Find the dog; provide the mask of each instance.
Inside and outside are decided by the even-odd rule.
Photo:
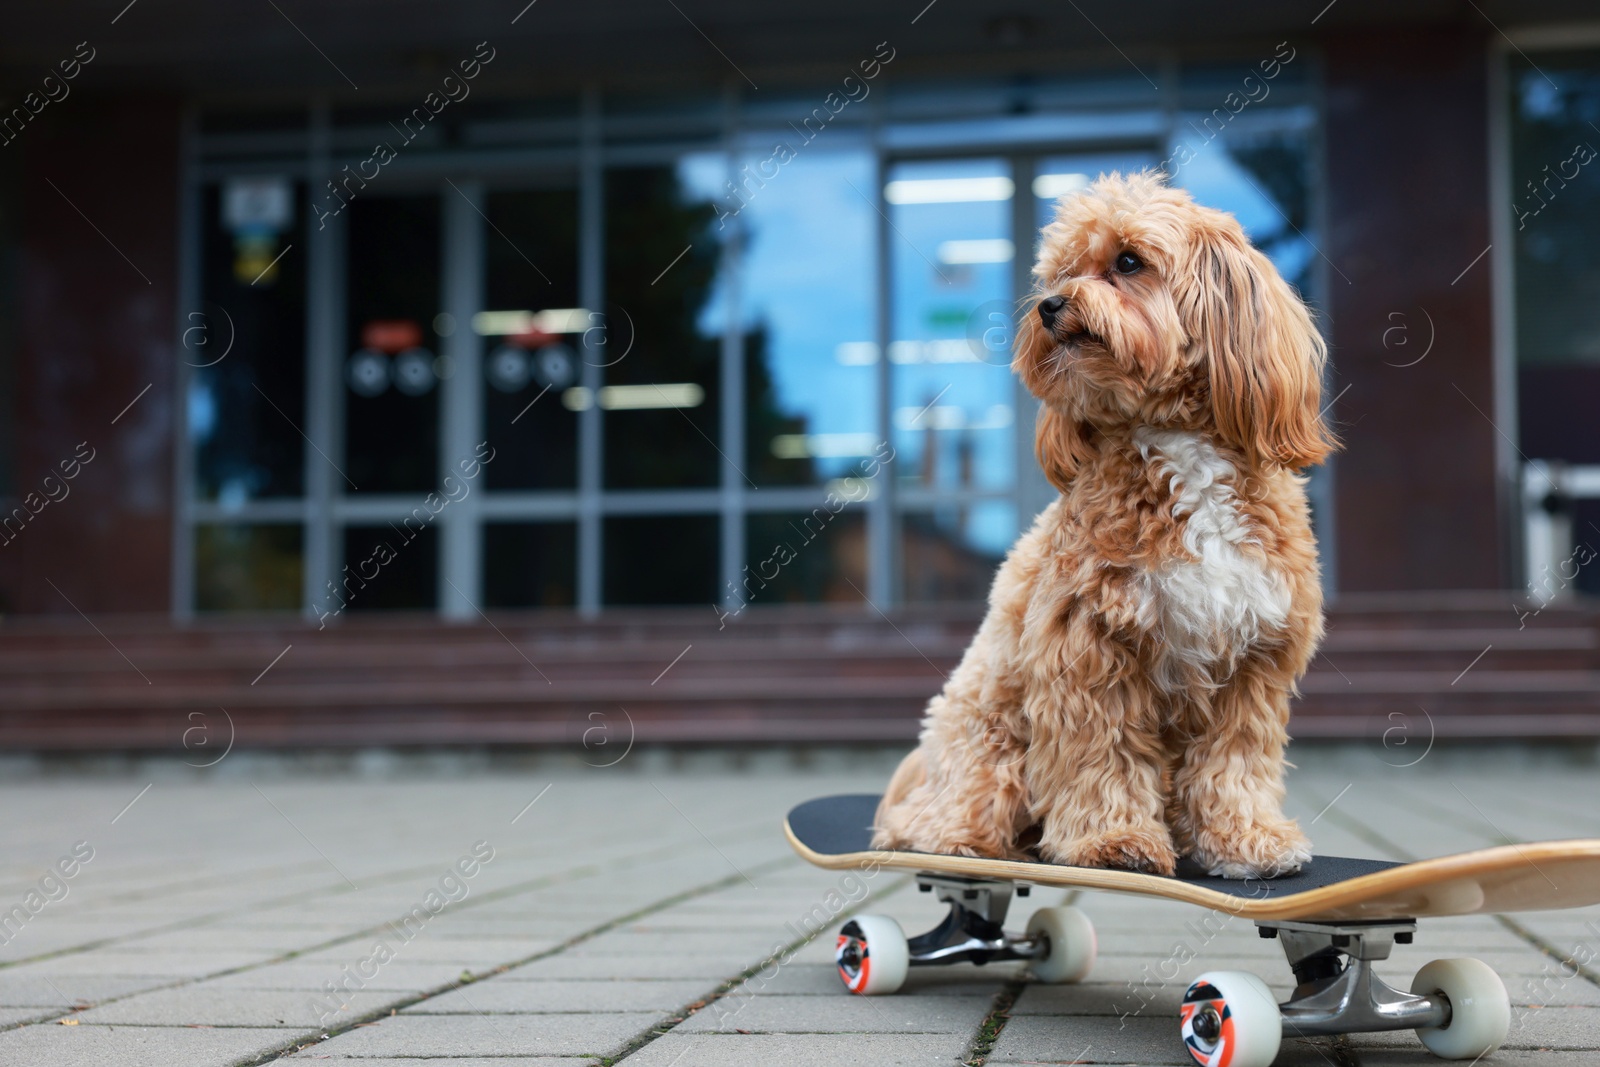
[[[1248,878],[1292,874],[1311,857],[1309,840],[1282,811],[1289,700],[1324,634],[1319,567],[1302,470],[1322,462],[1338,446],[1319,409],[1326,347],[1304,303],[1230,215],[1207,207],[1149,173],[1105,176],[1060,202],[1033,269],[1036,287],[1018,330],[1012,367],[1039,402],[1035,454],[1059,494],[1011,549],[994,578],[985,619],[955,671],[927,709],[918,745],[898,767],[876,813],[874,848],[1121,868],[1172,876],[1182,855],[1217,877]]]

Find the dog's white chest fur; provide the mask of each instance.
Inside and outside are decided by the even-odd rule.
[[[1240,509],[1232,482],[1236,470],[1205,437],[1194,433],[1139,428],[1133,438],[1146,462],[1155,465],[1174,496],[1173,517],[1183,522],[1182,541],[1190,556],[1167,560],[1144,576],[1151,611],[1159,625],[1169,657],[1199,668],[1227,667],[1266,631],[1280,630],[1287,622],[1292,597],[1286,582],[1260,552],[1246,548],[1256,540]]]

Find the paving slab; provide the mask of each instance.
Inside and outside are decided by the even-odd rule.
[[[172,978],[190,978],[221,973],[243,967],[260,965],[280,956],[279,952],[238,950],[181,952],[163,950],[143,950],[114,946],[90,952],[58,956],[39,962],[47,965],[53,973],[72,975],[127,974]]]
[[[562,980],[554,979],[510,981],[507,976],[479,982],[426,1000],[404,1010],[403,1014],[517,1014],[628,1011],[674,1012],[705,996],[711,987],[707,980]]]
[[[659,1013],[597,1013],[553,1015],[398,1015],[333,1037],[317,1047],[320,1054],[350,1057],[407,1056],[429,1058],[532,1055],[605,1056],[615,1052],[662,1019]]]
[[[623,1061],[630,1067],[747,1067],[758,1065],[782,1065],[786,1067],[925,1067],[957,1064],[968,1046],[965,1038],[957,1035],[887,1034],[727,1035],[689,1034],[673,1031],[642,1048]]]
[[[1016,1016],[1007,1023],[996,1042],[991,1059],[999,1063],[1009,1060],[1047,1062],[1184,1064],[1193,1062],[1178,1037],[1178,1027],[1171,1017],[1129,1019],[1122,1023],[1118,1019],[1098,1017]]]
[[[31,968],[0,971],[0,1007],[23,1007],[65,1008],[96,1003],[114,997],[157,988],[167,983],[170,979],[136,976],[63,974],[41,970],[42,964]]]
[[[759,963],[761,958],[726,954],[708,954],[686,951],[673,955],[657,955],[637,957],[586,954],[570,951],[530,963],[507,972],[502,977],[515,979],[519,977],[538,980],[561,978],[594,979],[616,978],[634,980],[697,978],[718,981],[735,978],[746,969]]]
[[[871,997],[833,994],[824,996],[752,997],[723,997],[692,1015],[677,1028],[686,1034],[706,1031],[768,1033],[974,1033],[993,1006],[993,996]]]
[[[317,996],[314,991],[272,991],[200,985],[180,987],[132,996],[77,1014],[80,1023],[167,1026],[289,1027],[306,1030],[341,1025],[376,1011],[406,996],[401,993],[360,992],[344,993],[335,998]]]
[[[283,1044],[292,1034],[282,1029],[101,1026],[68,1026],[46,1023],[0,1032],[0,1064],[48,1064],[52,1067],[170,1067],[174,1065],[229,1064],[267,1053]]]
[[[344,981],[344,965],[357,962],[358,958],[353,953],[349,960],[335,966],[328,961],[306,962],[295,959],[210,978],[205,981],[206,986],[257,989],[323,990],[329,982],[340,983]],[[371,977],[344,987],[352,991],[396,991],[409,992],[433,989],[461,980],[462,968],[448,963],[411,963],[396,960],[381,967]]]
[[[991,1055],[985,1062],[990,1067],[1037,1067],[1042,1064],[1082,1065],[1103,1064],[1113,1067],[1172,1067],[1176,1064],[1190,1065],[1194,1062],[1189,1058],[1175,1059],[1169,1052],[1143,1059],[1122,1057],[1115,1048],[1108,1051],[1091,1046],[1087,1055],[1080,1059],[1067,1058],[1054,1060],[1033,1058],[1019,1059]],[[1341,1061],[1338,1051],[1326,1039],[1316,1042],[1291,1040],[1283,1043],[1272,1067],[1338,1067],[1349,1062],[1348,1058]],[[1365,1067],[1378,1067],[1377,1061],[1369,1061],[1364,1054],[1361,1064]],[[1503,1060],[1494,1060],[1492,1067],[1502,1067]],[[1440,1067],[1442,1062],[1434,1058],[1431,1067]],[[1483,1067],[1491,1067],[1491,1061],[1485,1058]],[[1380,1054],[1388,1055],[1386,1050]]]
[[[728,992],[730,997],[807,995],[812,996],[839,996],[847,994],[834,964],[790,963],[777,968],[764,968]],[[916,969],[909,977],[903,995],[920,997],[939,996],[992,996],[1008,980],[1021,972],[1020,964],[992,964],[982,968],[966,966]]]
[[[304,1053],[282,1058],[271,1062],[304,1065],[306,1060],[341,1061],[362,1067],[591,1067],[596,1061],[591,1057],[552,1057],[542,1056],[520,1057],[453,1057],[443,1060],[436,1058],[347,1057],[330,1055],[322,1051],[320,1045]]]

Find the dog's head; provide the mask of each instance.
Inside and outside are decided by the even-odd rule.
[[[1140,425],[1207,432],[1258,464],[1296,469],[1321,462],[1336,445],[1318,410],[1326,348],[1305,306],[1264,255],[1253,247],[1232,215],[1197,205],[1186,192],[1166,186],[1156,173],[1124,177],[1114,174],[1061,201],[1055,220],[1045,228],[1035,275],[1036,291],[1019,329],[1013,368],[1041,404],[1037,449],[1047,476],[1063,490],[1096,433]]]

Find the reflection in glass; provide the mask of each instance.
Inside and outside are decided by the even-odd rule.
[[[1053,220],[1060,198],[1079,192],[1101,176],[1114,173],[1129,175],[1153,168],[1159,163],[1154,153],[1137,151],[1081,153],[1048,157],[1038,162],[1032,184],[1036,208],[1036,225],[1041,229]]]
[[[346,526],[343,539],[344,564],[337,590],[325,590],[318,611],[398,610],[432,610],[436,607],[438,532],[434,525],[404,523],[369,526]]]
[[[428,491],[437,484],[437,443],[439,427],[438,374],[449,371],[439,358],[436,328],[440,290],[440,204],[437,196],[356,198],[347,207],[348,228],[345,375],[345,473],[358,490],[343,482],[343,490],[362,493]]]
[[[300,524],[248,525],[200,524],[195,529],[195,605],[198,611],[288,611],[300,608],[303,576],[303,536]]]
[[[483,335],[485,373],[484,420],[488,441],[497,451],[496,461],[488,470],[489,489],[570,489],[577,485],[576,445],[578,413],[561,401],[567,390],[579,384],[584,334],[591,320],[577,305],[577,195],[574,188],[491,193],[487,198],[485,309],[490,313],[469,326]]]
[[[809,512],[748,515],[746,527],[746,570],[740,587],[734,591],[734,604],[759,606],[789,602],[859,602],[866,587],[865,511],[858,505],[850,505],[833,515],[826,506]]]
[[[194,448],[195,497],[234,505],[262,497],[298,496],[303,490],[304,442],[296,428],[305,424],[305,256],[302,250],[288,250],[274,265],[258,264],[264,252],[276,256],[297,239],[294,230],[303,223],[304,199],[300,185],[282,181],[288,211],[281,232],[257,226],[254,234],[246,222],[225,216],[223,190],[213,185],[202,192],[202,306],[185,315],[178,356],[193,368],[188,395],[188,429]]]
[[[902,592],[907,603],[962,601],[981,601],[986,597],[997,566],[1018,535],[1016,509],[1011,501],[985,501],[968,506],[951,504],[925,512],[906,512],[901,519]]]
[[[875,167],[869,152],[810,151],[793,155],[779,167],[771,150],[740,159],[744,184],[737,196],[724,196],[721,210],[734,212],[743,235],[742,315],[746,325],[746,472],[758,486],[812,484],[844,476],[880,443],[874,430],[876,395],[874,210],[869,200]]]
[[[1600,403],[1600,153],[1595,124],[1600,118],[1600,50],[1541,53],[1536,69],[1524,57],[1509,58],[1511,187],[1510,224],[1513,233],[1519,452],[1525,457],[1588,465],[1600,464],[1600,433],[1596,433],[1596,410]],[[1600,499],[1579,499],[1567,504],[1577,552],[1557,558],[1582,560],[1600,540]],[[1600,596],[1600,565],[1578,566],[1569,591]],[[1561,563],[1553,583],[1558,586],[1575,565]],[[1535,581],[1553,581],[1545,574]]]
[[[710,198],[717,190],[705,176],[708,157],[719,168],[722,156],[686,157],[678,166],[614,169],[606,174],[606,283],[605,344],[589,360],[605,362],[605,389],[596,397],[567,393],[562,402],[581,408],[597,402],[604,412],[604,484],[609,488],[706,487],[720,482],[720,326],[703,321],[719,266],[721,237]]]
[[[604,602],[609,605],[713,604],[720,598],[717,575],[720,548],[719,519],[714,515],[615,517],[606,519],[603,527],[604,549]]]
[[[1174,183],[1188,189],[1198,202],[1234,214],[1254,244],[1272,260],[1282,275],[1308,301],[1316,300],[1312,214],[1309,159],[1309,133],[1295,129],[1246,130],[1229,128],[1226,135],[1202,143],[1179,169]],[[1308,486],[1314,531],[1323,536],[1332,504],[1331,467],[1326,465],[1312,469]]]
[[[1600,137],[1589,123],[1600,120],[1600,51],[1554,54],[1536,70],[1514,62],[1511,116],[1512,219],[1515,247],[1517,352],[1519,364],[1600,368],[1600,157]]]
[[[1002,159],[901,163],[891,169],[885,193],[891,215],[892,321],[892,436],[901,483],[933,489],[1005,489],[1015,479],[1013,385],[1009,368],[1012,303],[1011,180],[1009,167]]]
[[[570,522],[493,522],[483,526],[483,554],[482,605],[487,608],[570,607],[575,603],[576,546],[576,525]]]
[[[1297,130],[1274,130],[1252,133],[1230,130],[1226,136],[1204,143],[1179,170],[1174,183],[1187,189],[1199,203],[1229,212],[1237,218],[1254,244],[1271,258],[1285,279],[1297,288],[1304,298],[1312,299],[1314,247],[1308,235],[1312,235],[1308,132]]]

